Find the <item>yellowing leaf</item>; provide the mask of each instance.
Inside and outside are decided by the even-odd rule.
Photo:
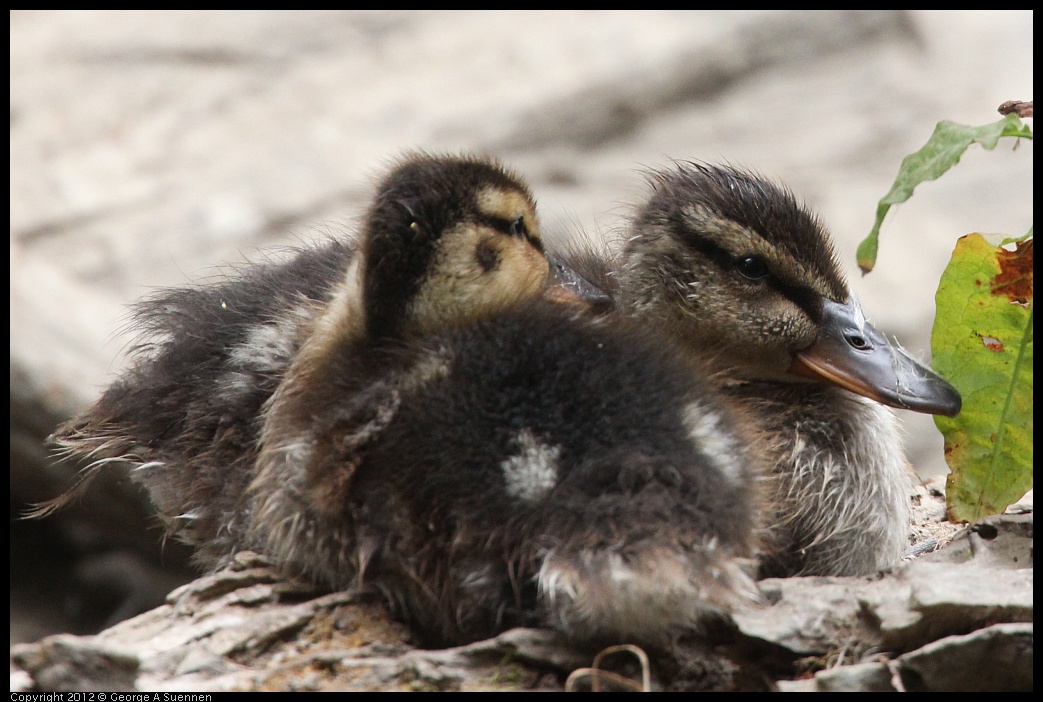
[[[933,366],[963,394],[963,409],[956,418],[935,417],[936,424],[945,437],[945,453],[951,472],[947,483],[946,498],[950,521],[963,522],[1002,512],[1032,487],[1032,352],[1033,332],[1032,309],[1033,269],[1032,238],[1017,243],[1014,252],[991,244],[978,233],[960,238],[936,294],[937,312],[932,336]]]

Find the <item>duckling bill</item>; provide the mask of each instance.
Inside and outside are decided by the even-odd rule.
[[[959,413],[963,401],[957,390],[933,371],[914,359],[901,348],[893,344],[866,320],[860,306],[853,297],[844,303],[823,300],[821,330],[813,345],[795,353],[790,372],[796,375],[823,380],[891,407],[952,417]]]

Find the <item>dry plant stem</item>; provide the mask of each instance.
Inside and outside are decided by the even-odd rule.
[[[651,692],[651,683],[650,664],[646,653],[640,647],[626,644],[606,648],[599,652],[595,658],[592,667],[579,669],[572,672],[566,681],[565,686],[565,691],[576,691],[576,685],[580,679],[588,676],[592,677],[591,692],[601,692],[601,680],[603,679],[634,691]],[[612,672],[600,669],[603,658],[622,651],[629,652],[637,658],[641,666],[642,678],[640,683],[634,681]]]

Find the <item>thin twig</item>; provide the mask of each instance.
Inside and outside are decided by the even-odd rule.
[[[578,669],[572,672],[566,681],[565,686],[565,691],[576,691],[576,685],[581,678],[589,677],[592,679],[591,686],[591,692],[602,692],[601,681],[606,680],[634,691],[651,692],[651,681],[650,664],[646,653],[640,648],[633,645],[625,644],[606,648],[599,652],[595,658],[591,667]],[[641,683],[601,668],[602,661],[606,656],[625,651],[632,654],[637,658],[641,666]]]
[[[1033,101],[1021,101],[1011,100],[1003,103],[998,107],[998,112],[1003,115],[1014,113],[1020,118],[1033,117]]]

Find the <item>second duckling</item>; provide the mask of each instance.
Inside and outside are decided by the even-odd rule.
[[[760,559],[761,576],[824,575],[863,575],[894,566],[908,547],[910,476],[896,419],[885,406],[952,416],[960,410],[960,395],[951,385],[892,343],[868,322],[842,275],[830,237],[820,222],[787,190],[751,173],[728,167],[680,161],[649,176],[651,194],[634,216],[615,259],[572,252],[584,270],[602,269],[599,282],[613,289],[618,311],[674,338],[733,402],[742,417],[759,431],[757,455],[772,467],[763,512],[768,535]]]

